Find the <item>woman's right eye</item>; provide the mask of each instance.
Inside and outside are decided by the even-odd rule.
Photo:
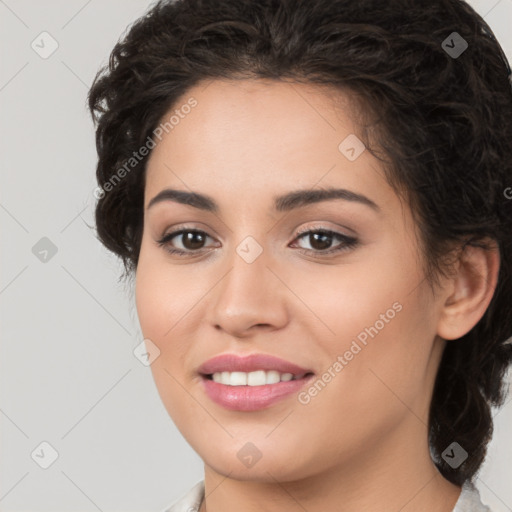
[[[181,229],[165,234],[159,241],[158,239],[157,244],[172,254],[183,255],[189,255],[194,252],[197,252],[204,248],[200,245],[204,244],[206,238],[211,238],[208,234],[203,231],[191,229]],[[182,248],[177,248],[170,244],[175,242],[175,238],[181,244]]]

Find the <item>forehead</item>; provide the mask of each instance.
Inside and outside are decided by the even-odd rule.
[[[151,198],[165,187],[216,192],[220,195],[230,193],[232,198],[275,197],[277,192],[303,188],[342,187],[368,191],[378,183],[381,188],[386,184],[378,162],[365,150],[354,160],[349,160],[340,148],[342,142],[356,136],[358,130],[352,119],[353,105],[350,97],[339,91],[314,85],[261,80],[222,81],[214,80],[199,85],[187,91],[161,120],[163,124],[174,115],[172,127],[164,131],[148,162],[146,186],[146,207]]]

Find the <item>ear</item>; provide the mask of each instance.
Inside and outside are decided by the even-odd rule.
[[[460,338],[471,330],[483,316],[492,299],[497,284],[500,261],[499,250],[495,243],[491,243],[491,249],[486,249],[469,245],[465,246],[456,265],[456,270],[449,279],[445,288],[446,293],[442,294],[441,311],[438,323],[437,334],[442,338],[448,340]]]

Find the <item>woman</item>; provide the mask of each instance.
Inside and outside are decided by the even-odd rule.
[[[488,26],[463,0],[375,2],[371,0],[182,0],[158,2],[114,47],[109,65],[98,74],[88,97],[97,126],[98,176],[96,219],[99,240],[125,262],[125,277],[134,278],[137,312],[155,382],[166,409],[185,438],[204,461],[205,477],[169,510],[230,511],[485,511],[474,483],[492,433],[491,405],[504,403],[503,376],[511,360],[512,304],[512,202],[506,192],[512,184],[512,88],[508,63]]]

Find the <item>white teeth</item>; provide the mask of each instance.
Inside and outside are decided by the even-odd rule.
[[[292,373],[280,373],[277,371],[272,370],[270,371],[258,370],[251,372],[230,372],[226,371],[213,373],[212,378],[214,382],[220,383],[225,385],[238,386],[248,385],[251,386],[258,386],[277,383],[281,381],[291,381],[294,377]],[[301,378],[304,376],[299,374],[296,378]]]
[[[266,378],[265,383],[268,384],[272,384],[280,382],[281,377],[278,371],[267,371],[266,374]]]
[[[247,373],[243,372],[231,372],[230,375],[230,384],[236,386],[247,385]]]
[[[247,374],[247,385],[252,386],[257,386],[264,385],[266,382],[266,378],[265,371],[261,370],[260,371],[256,371],[250,372]]]

